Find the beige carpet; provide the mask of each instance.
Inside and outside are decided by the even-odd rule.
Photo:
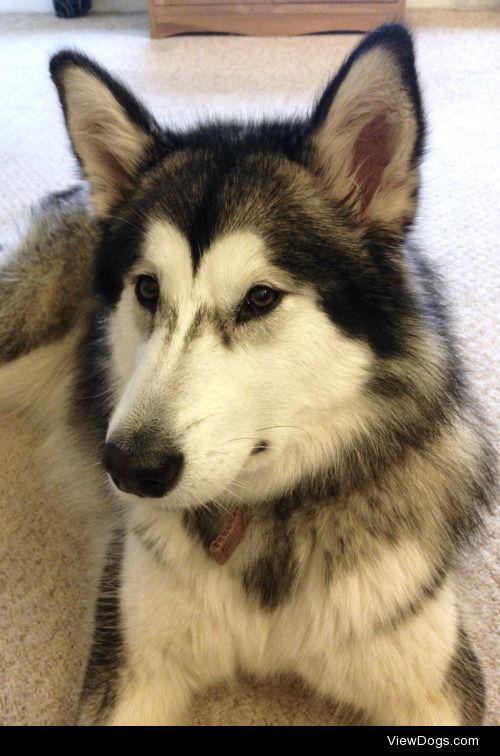
[[[188,37],[150,42],[145,16],[90,17],[76,21],[62,21],[43,16],[0,16],[0,159],[2,186],[0,197],[0,244],[7,240],[22,210],[45,192],[64,188],[75,174],[47,69],[48,54],[65,45],[76,45],[122,75],[166,123],[185,123],[205,114],[288,112],[303,108],[357,40],[354,35],[330,35],[289,39],[254,39],[231,37]],[[413,12],[410,19],[416,26],[418,61],[430,125],[428,152],[423,171],[424,181],[419,236],[443,270],[474,387],[481,398],[494,428],[499,429],[500,297],[500,172],[499,168],[500,80],[500,13]],[[93,602],[93,584],[86,576],[85,551],[80,530],[60,514],[32,464],[29,451],[37,441],[30,429],[2,421],[0,437],[0,724],[63,724],[72,722],[90,634],[88,607]],[[500,724],[499,647],[499,616],[498,517],[489,519],[486,531],[468,558],[468,568],[464,574],[462,599],[477,649],[483,661],[488,681],[488,724]],[[193,722],[237,724],[325,724],[332,720],[330,706],[318,703],[294,685],[247,685],[231,691],[213,693],[194,707]]]

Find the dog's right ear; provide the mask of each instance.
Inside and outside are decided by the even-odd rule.
[[[157,123],[144,107],[125,87],[112,77],[101,67],[79,52],[64,50],[53,56],[50,62],[50,73],[58,91],[72,145],[85,177],[90,184],[93,203],[99,217],[106,217],[134,186],[142,169],[152,160],[159,146],[162,132]]]

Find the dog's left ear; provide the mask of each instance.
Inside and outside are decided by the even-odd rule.
[[[322,95],[312,115],[307,144],[312,169],[324,178],[334,199],[350,207],[359,220],[367,224],[374,223],[397,229],[412,221],[415,210],[418,181],[418,165],[423,146],[424,122],[415,66],[412,40],[407,30],[398,25],[389,25],[380,28],[367,36],[350,56]]]
[[[105,218],[135,185],[142,169],[150,163],[160,143],[162,132],[156,121],[128,89],[101,67],[81,53],[64,49],[50,60],[50,72],[58,91],[72,145],[85,177],[89,181],[94,206],[98,215]]]

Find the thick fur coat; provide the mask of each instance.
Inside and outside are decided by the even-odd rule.
[[[264,677],[283,672],[297,673],[316,691],[360,710],[370,723],[408,725],[478,724],[483,710],[482,676],[459,615],[453,573],[455,557],[479,524],[493,485],[493,460],[477,409],[469,395],[449,330],[439,282],[425,257],[408,240],[416,206],[425,128],[410,35],[400,26],[387,26],[367,35],[331,82],[306,120],[246,124],[213,122],[182,133],[161,128],[124,86],[84,55],[64,51],[53,58],[50,71],[58,89],[71,142],[92,195],[76,189],[46,200],[0,276],[0,410],[21,412],[47,430],[43,454],[52,485],[71,485],[71,505],[96,511],[96,555],[104,553],[112,507],[119,507],[122,523],[111,540],[96,619],[96,637],[81,703],[81,724],[179,724],[192,694],[242,672]]]

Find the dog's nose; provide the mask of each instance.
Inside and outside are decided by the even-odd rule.
[[[173,488],[179,479],[184,459],[181,453],[156,454],[148,456],[146,465],[144,458],[132,453],[126,452],[114,443],[110,442],[105,444],[103,459],[103,464],[116,486],[122,491],[143,497],[160,498]]]

